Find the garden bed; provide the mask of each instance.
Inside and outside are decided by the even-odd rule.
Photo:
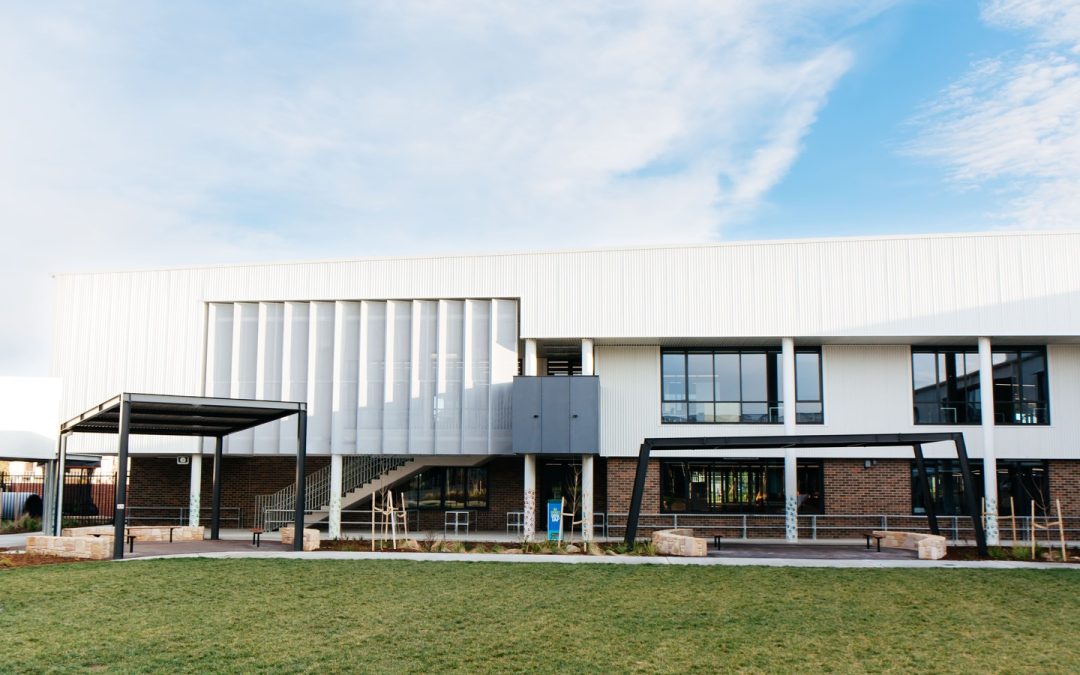
[[[634,555],[653,556],[658,554],[650,542],[640,542],[632,549],[627,548],[625,544],[597,543],[590,544],[587,552],[582,544],[550,541],[507,543],[503,542],[428,540],[399,540],[396,548],[389,541],[383,542],[376,540],[373,548],[370,539],[339,539],[323,540],[320,544],[320,551],[388,552],[467,553],[574,555]]]
[[[944,560],[968,561],[989,559],[994,560],[1021,562],[1057,563],[1066,562],[1075,564],[1080,562],[1080,549],[1074,548],[1066,548],[1067,560],[1062,561],[1061,552],[1059,547],[1050,548],[1038,547],[1033,561],[1030,546],[1016,546],[1012,547],[1002,546],[988,548],[989,558],[983,558],[978,555],[977,547],[972,546],[949,546]]]
[[[7,569],[64,563],[81,562],[80,560],[55,556],[27,553],[22,551],[8,550],[0,550],[0,571]]]

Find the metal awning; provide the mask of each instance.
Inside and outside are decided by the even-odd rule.
[[[130,393],[116,396],[61,424],[60,433],[119,433],[121,404],[124,398],[129,402],[128,434],[144,435],[220,437],[255,427],[299,412],[306,404],[293,402]]]
[[[307,419],[306,403],[209,397],[130,393],[122,393],[63,423],[59,435],[59,455],[53,484],[55,493],[50,500],[50,522],[55,533],[60,534],[63,497],[61,488],[65,470],[67,439],[73,433],[117,434],[117,470],[114,499],[114,558],[122,558],[126,516],[128,447],[130,435],[206,437],[215,438],[212,491],[211,539],[219,539],[223,446],[225,436],[297,414],[296,496],[294,525],[298,534],[302,533],[304,520]],[[294,538],[294,550],[301,550],[303,536],[299,534]]]
[[[754,436],[645,438],[640,447],[626,530],[625,541],[628,546],[632,546],[636,537],[643,498],[649,459],[653,451],[669,451],[711,449],[775,449],[849,447],[855,448],[912,447],[916,461],[920,493],[927,511],[931,531],[937,535],[938,528],[929,489],[922,448],[925,444],[949,442],[954,445],[960,465],[965,488],[965,496],[972,520],[979,555],[987,556],[986,540],[975,499],[975,491],[963,433],[958,432],[933,433],[851,434],[823,434]]]

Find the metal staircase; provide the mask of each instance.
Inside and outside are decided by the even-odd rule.
[[[378,479],[414,461],[414,457],[385,455],[343,456],[342,494],[347,495],[359,492]],[[295,482],[273,494],[256,496],[255,526],[270,530],[292,524],[297,486]],[[330,503],[330,465],[308,475],[305,481],[305,511],[318,513],[328,511]],[[305,521],[313,522],[309,516]]]

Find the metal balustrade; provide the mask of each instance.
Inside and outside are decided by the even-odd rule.
[[[342,495],[347,494],[372,482],[379,477],[412,461],[412,457],[392,455],[360,455],[343,457],[342,478]],[[296,486],[295,482],[273,494],[256,496],[255,526],[270,530],[292,523],[292,517],[281,519],[276,515],[284,511],[295,514]],[[328,510],[330,503],[330,464],[306,476],[304,510],[311,513]],[[275,514],[271,519],[267,517],[268,512]]]
[[[731,539],[785,538],[786,518],[783,514],[704,514],[641,513],[638,528],[647,530],[685,528],[714,533],[731,532],[723,537]],[[930,531],[926,516],[906,514],[830,514],[826,515],[799,515],[798,520],[800,538],[807,538],[812,541],[820,539],[855,538],[862,532],[872,530],[926,532]],[[970,544],[975,541],[970,516],[958,515],[938,515],[939,532],[954,544]],[[998,516],[998,526],[1001,542],[1031,543],[1031,516],[1016,516],[1016,537],[1012,532],[1012,518]],[[628,513],[609,512],[607,526],[609,532],[625,532]],[[1064,517],[1065,538],[1070,541],[1080,540],[1080,517]],[[1056,528],[1048,533],[1045,529],[1037,539],[1051,544],[1059,540]],[[1035,517],[1038,524],[1055,518]]]
[[[127,513],[126,522],[130,523],[145,522],[174,522],[179,525],[188,525],[190,511],[189,507],[161,506],[127,506]],[[224,507],[220,508],[220,521],[225,522],[232,522],[238,528],[243,526],[243,509],[239,507]],[[200,524],[209,523],[212,512],[212,507],[200,507]],[[153,516],[146,513],[152,512]],[[136,515],[141,513],[145,515]]]

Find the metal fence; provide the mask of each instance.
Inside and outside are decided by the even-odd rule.
[[[688,528],[729,539],[756,539],[765,538],[784,539],[786,531],[786,517],[782,514],[681,514],[641,513],[639,519],[639,530]],[[812,541],[845,538],[856,538],[871,530],[922,532],[930,532],[926,516],[899,514],[831,514],[827,515],[799,515],[798,520],[799,538]],[[974,533],[970,516],[938,515],[939,532],[955,544],[974,543]],[[1032,538],[1031,517],[1016,516],[1015,534],[1013,530],[1012,517],[998,517],[1000,538],[1002,542],[1030,542]],[[625,531],[628,513],[609,513],[607,515],[607,530],[613,537]],[[1080,517],[1067,517],[1063,519],[1065,538],[1070,541],[1080,540]],[[1056,527],[1049,531],[1043,530],[1036,533],[1038,540],[1050,543],[1058,540],[1058,531]],[[1036,517],[1035,522],[1041,525],[1055,519]]]
[[[189,521],[190,508],[186,507],[166,506],[128,506],[127,511],[127,523],[132,524],[170,524],[186,525]],[[243,526],[243,509],[239,507],[224,507],[220,507],[220,519],[222,523],[230,523],[235,527],[239,528]],[[211,521],[212,507],[200,507],[200,523],[207,524]]]
[[[114,494],[115,476],[97,476],[74,467],[65,474],[63,493],[63,520],[66,525],[96,525],[113,523],[114,514]],[[6,493],[32,493],[45,502],[45,477],[32,474],[10,474],[0,473],[0,488]],[[39,512],[35,517],[41,517]]]
[[[295,511],[291,509],[273,509],[267,508],[262,511],[262,527],[266,530],[275,530],[285,526],[290,526],[294,524]],[[370,509],[358,509],[354,510],[344,509],[341,512],[341,525],[343,529],[347,527],[365,529],[370,529],[372,525],[372,514]],[[419,528],[419,520],[420,512],[416,509],[408,509],[407,514],[407,524],[410,531],[415,533]],[[381,527],[382,519],[381,514],[375,514],[375,527]],[[306,517],[318,513],[322,515],[322,511],[309,511],[304,512]],[[320,522],[326,522],[324,517]]]

